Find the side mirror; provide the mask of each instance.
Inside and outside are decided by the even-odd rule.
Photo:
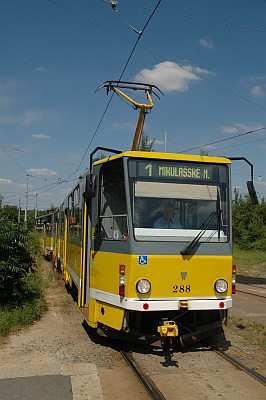
[[[86,177],[86,182],[84,196],[87,199],[92,198],[96,196],[97,180],[97,176],[96,176],[92,174],[88,174]]]
[[[250,199],[253,205],[257,205],[259,203],[258,200],[256,191],[254,187],[253,181],[247,181],[247,188],[249,193]]]

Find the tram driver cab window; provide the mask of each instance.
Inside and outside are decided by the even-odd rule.
[[[112,240],[126,240],[128,235],[126,205],[125,186],[122,159],[118,159],[104,164],[102,168],[101,183],[101,197],[99,223],[99,235],[101,239]]]

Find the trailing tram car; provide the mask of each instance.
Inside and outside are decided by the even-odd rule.
[[[52,212],[35,218],[35,229],[41,236],[41,242],[43,255],[49,259],[52,260],[54,259],[54,255],[56,243],[56,236],[57,238],[56,229],[56,212]]]
[[[230,159],[203,155],[193,155],[138,151],[139,143],[148,104],[140,104],[127,97],[141,111],[131,151],[122,152],[99,147],[90,155],[90,168],[81,178],[54,215],[54,222],[57,227],[53,229],[57,250],[56,261],[65,276],[66,281],[77,289],[79,307],[91,328],[119,333],[121,337],[135,337],[153,341],[179,338],[184,342],[187,337],[198,336],[221,324],[232,305],[232,295],[235,291],[236,268],[232,263],[232,225]],[[151,93],[155,87],[136,83],[133,89],[144,89],[152,106]],[[109,82],[107,90],[121,91],[121,82]],[[94,160],[98,151],[112,154],[107,157]],[[127,88],[131,85],[126,82],[122,88]]]

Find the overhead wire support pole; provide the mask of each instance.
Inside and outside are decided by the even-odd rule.
[[[27,173],[27,185],[26,198],[25,213],[24,218],[24,222],[27,223],[27,217],[28,201],[28,179],[29,175]]]

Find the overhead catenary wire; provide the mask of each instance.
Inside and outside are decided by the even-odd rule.
[[[258,132],[266,129],[266,127],[261,127],[263,128],[260,128],[248,131],[228,138],[222,139],[204,144],[200,145],[187,149],[177,152],[179,153],[185,153],[189,151],[190,151],[215,144],[223,142],[230,140],[250,134]]]
[[[20,169],[23,171],[26,176],[30,176],[29,175],[23,167],[19,164],[15,158],[11,156],[7,150],[1,145],[0,146],[4,152],[8,155],[19,168]]]
[[[255,27],[242,25],[234,24],[223,21],[210,19],[203,17],[189,15],[182,13],[174,12],[174,11],[158,9],[158,12],[188,19],[200,21],[218,25],[226,26],[230,28],[234,28],[242,30],[248,30],[262,33],[266,33],[266,29],[262,29]],[[151,8],[146,6],[137,5],[133,3],[121,2],[120,0],[119,3],[121,5],[133,7],[145,10],[151,10]]]
[[[132,49],[128,58],[123,68],[119,78],[118,80],[119,82],[122,78],[131,59],[138,44],[140,39],[147,27],[161,2],[161,0],[159,0],[157,4],[154,8],[152,12],[141,31],[141,34],[139,34]],[[105,116],[113,98],[114,94],[114,92],[113,92],[105,108],[98,124],[87,147],[81,160],[76,171],[73,172],[67,179],[75,174],[79,169],[88,152],[89,149],[99,129]]]
[[[105,0],[105,2],[109,3],[111,6],[114,12],[116,12],[121,18],[131,29],[132,30],[139,35],[143,32],[141,31],[139,31],[135,28],[130,23],[121,13],[118,9],[117,7],[118,5],[118,1],[110,0]]]
[[[13,150],[15,152],[21,153],[29,155],[32,155],[38,157],[43,158],[47,160],[56,161],[54,162],[65,164],[75,166],[73,165],[77,165],[76,164],[68,162],[68,161],[58,159],[55,159],[49,156],[41,154],[31,152],[20,149],[16,147],[5,145],[2,144],[1,147],[4,148]]]
[[[266,108],[259,104],[241,95],[230,89],[229,89],[222,85],[217,83],[216,82],[198,74],[190,70],[184,66],[178,64],[173,61],[170,61],[172,63],[179,68],[189,73],[219,89],[224,91],[234,96],[251,104],[264,110],[266,110]],[[133,42],[121,36],[106,28],[101,25],[96,23],[76,12],[65,7],[61,5],[57,2],[53,0],[46,0],[51,3],[81,19],[96,26],[99,29],[101,29],[127,42],[132,44]],[[163,61],[169,61],[166,57],[154,51],[142,46],[139,46],[142,50],[155,56]],[[124,4],[123,2],[119,4]],[[230,24],[225,24],[228,25]]]
[[[76,181],[76,178],[69,180],[63,180],[51,183],[47,185],[36,188],[37,189],[28,190],[28,193],[34,193],[38,191],[40,193],[44,193],[51,189],[53,189],[62,184],[71,182]],[[24,195],[27,193],[25,192],[21,192],[5,197],[9,199]],[[46,190],[43,190],[44,189]]]
[[[86,149],[81,160],[79,164],[75,171],[69,175],[60,182],[55,183],[55,187],[59,185],[64,182],[68,182],[70,178],[78,172],[82,163],[85,158],[92,143],[100,127],[109,107],[113,97],[114,93],[113,92],[103,112],[99,122]],[[140,38],[147,27],[153,16],[159,6],[161,2],[161,0],[159,0],[153,11],[144,26],[136,41],[124,66],[120,75],[119,80],[121,80],[130,61],[137,46],[140,39]],[[68,11],[70,11],[64,7],[60,5],[56,2],[52,0],[47,0],[51,3],[55,4],[55,5]],[[51,188],[52,184],[48,189],[42,192],[43,193]],[[80,15],[76,13],[72,13],[75,15],[80,16]],[[39,190],[41,189],[37,189],[35,190]]]
[[[238,143],[233,145],[223,147],[219,147],[218,151],[223,150],[229,148],[242,146],[248,144],[259,142],[265,141],[266,143],[266,138],[261,138],[263,139],[259,139],[255,140],[242,143]],[[203,146],[205,147],[208,145]]]
[[[87,18],[84,17],[80,14],[72,11],[54,1],[50,0],[47,0],[51,3],[65,10],[66,11],[70,12],[77,17],[82,19],[86,22],[92,23],[95,26],[100,29],[102,29],[109,33],[116,36],[121,39],[127,41],[128,43],[132,43],[132,42],[113,32],[92,21]],[[96,129],[87,149],[81,161],[77,170],[71,175],[69,177],[73,176],[78,170],[80,167],[84,159],[91,144],[95,137],[102,122],[102,120],[101,119]],[[187,18],[198,19],[204,20],[206,22],[210,22],[214,23],[214,21],[209,21],[206,19],[183,15],[177,15],[179,16],[183,16]],[[106,107],[106,110],[103,115],[103,118],[108,109],[111,102],[112,98],[111,98]],[[148,51],[152,53],[151,51],[140,46],[143,50]],[[253,102],[251,103],[262,108],[261,106]],[[212,84],[214,84],[212,82],[205,79],[205,80]],[[243,97],[239,97],[245,100],[248,100]],[[203,147],[202,144],[201,146],[197,146],[197,148]],[[165,12],[163,11],[165,10],[159,10],[158,8],[158,11]],[[221,86],[217,86],[220,88],[225,89]],[[234,92],[228,91],[230,93],[235,94]],[[129,4],[127,3],[119,3],[122,4]],[[231,25],[229,24],[224,24],[229,26]],[[205,78],[200,77],[200,79],[204,79]],[[237,134],[234,138],[239,136]],[[230,138],[226,139],[224,140],[230,140]],[[66,181],[62,180],[62,183]],[[55,183],[56,186],[59,183]],[[220,142],[221,141],[217,141],[216,143]],[[190,72],[191,74],[191,71],[187,71]],[[240,28],[243,29],[243,27]]]

